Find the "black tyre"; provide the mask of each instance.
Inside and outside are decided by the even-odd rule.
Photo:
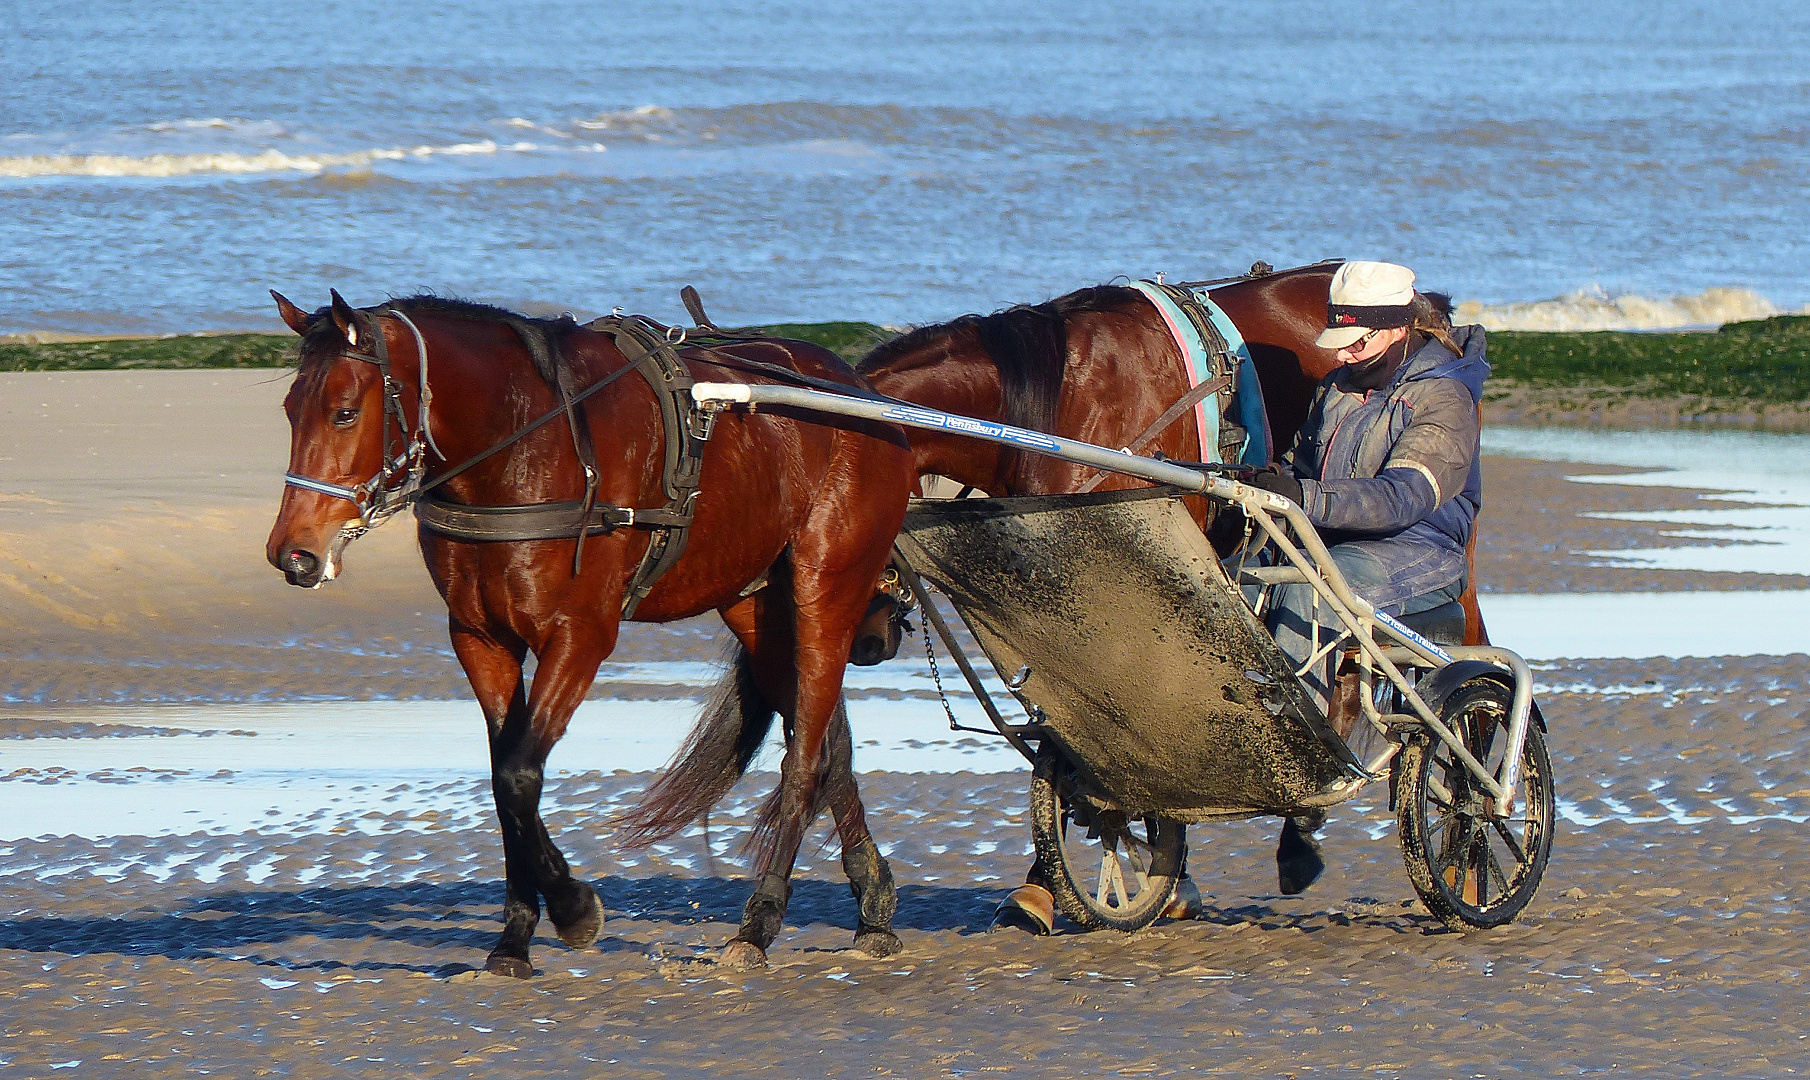
[[[1514,920],[1535,894],[1550,856],[1555,812],[1552,770],[1542,732],[1530,723],[1521,755],[1521,774],[1508,817],[1494,816],[1493,799],[1445,744],[1432,737],[1410,741],[1398,758],[1398,825],[1406,868],[1416,891],[1431,912],[1454,930],[1496,927]],[[1492,774],[1500,777],[1507,748],[1512,691],[1492,679],[1476,679],[1461,686],[1447,701],[1440,718]]]
[[[1049,874],[1051,892],[1059,908],[1075,923],[1089,929],[1140,930],[1155,921],[1170,902],[1181,874],[1185,847],[1185,826],[1159,817],[1128,818],[1121,812],[1100,810],[1076,796],[1074,770],[1054,748],[1046,747],[1035,765],[1031,795],[1031,816],[1036,855]]]

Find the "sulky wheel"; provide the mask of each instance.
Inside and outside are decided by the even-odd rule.
[[[1522,754],[1522,773],[1508,817],[1495,817],[1492,798],[1445,744],[1431,736],[1409,742],[1396,763],[1399,791],[1398,823],[1404,858],[1411,881],[1427,908],[1453,930],[1495,927],[1511,922],[1534,896],[1549,858],[1555,813],[1552,769],[1539,724],[1530,722]],[[1447,701],[1440,719],[1465,742],[1467,749],[1495,775],[1500,776],[1507,746],[1512,691],[1492,679],[1476,679],[1462,685]]]
[[[1038,756],[1031,792],[1032,831],[1038,859],[1049,873],[1051,894],[1062,911],[1078,924],[1089,929],[1106,928],[1129,932],[1145,928],[1157,919],[1173,896],[1182,868],[1185,841],[1183,825],[1156,816],[1128,819],[1122,812],[1101,810],[1077,797],[1073,767],[1048,744]]]

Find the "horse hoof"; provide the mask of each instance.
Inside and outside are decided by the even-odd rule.
[[[1174,920],[1192,920],[1198,918],[1205,909],[1200,891],[1191,878],[1185,876],[1177,882],[1176,892],[1162,913],[1162,917]]]
[[[734,940],[727,944],[719,954],[718,963],[724,967],[733,970],[752,970],[767,967],[767,960],[765,952],[753,943],[741,940]]]
[[[1038,885],[1026,884],[1017,888],[998,905],[989,930],[1018,929],[1040,936],[1049,935],[1053,927],[1054,913],[1053,897],[1047,890]]]
[[[523,958],[493,953],[487,959],[486,970],[490,973],[511,978],[527,980],[533,976],[533,966],[527,959]]]
[[[882,959],[901,953],[904,948],[902,941],[895,934],[888,930],[875,930],[856,933],[853,948],[873,959]]]
[[[586,899],[586,909],[582,915],[564,925],[556,925],[556,932],[561,942],[574,949],[587,948],[596,941],[605,922],[605,916],[602,902],[595,889],[587,885],[583,887]]]

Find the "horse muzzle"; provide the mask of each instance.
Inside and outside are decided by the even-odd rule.
[[[309,589],[317,588],[330,578],[327,561],[314,552],[298,547],[292,547],[284,550],[273,563],[284,575],[289,584]]]
[[[344,548],[369,528],[358,522],[350,522],[333,537],[324,555],[298,545],[286,545],[270,559],[273,565],[283,572],[289,584],[299,587],[316,589],[339,576]]]

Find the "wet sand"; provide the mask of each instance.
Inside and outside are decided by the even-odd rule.
[[[1023,776],[870,774],[861,778],[874,825],[902,882],[899,924],[907,953],[879,963],[846,952],[854,914],[833,855],[809,844],[785,932],[766,972],[725,973],[710,958],[732,931],[748,887],[729,851],[740,833],[729,823],[713,828],[714,865],[696,831],[655,852],[624,858],[598,823],[648,781],[648,774],[583,774],[560,781],[550,827],[605,899],[609,921],[597,947],[574,952],[543,933],[534,981],[520,984],[476,972],[497,925],[500,850],[489,827],[428,822],[369,835],[340,821],[307,833],[19,841],[0,845],[0,978],[6,988],[0,1069],[31,1076],[79,1059],[83,1075],[494,1076],[950,1076],[1025,1069],[1053,1077],[1204,1075],[1554,1076],[1603,1070],[1632,1075],[1778,1077],[1809,1065],[1810,1013],[1800,989],[1810,950],[1803,932],[1810,873],[1796,856],[1810,804],[1803,694],[1809,659],[1576,663],[1541,677],[1576,689],[1546,696],[1563,817],[1545,885],[1519,923],[1497,931],[1449,934],[1411,898],[1387,806],[1365,795],[1335,814],[1325,836],[1331,869],[1307,895],[1287,899],[1274,892],[1272,821],[1195,828],[1190,866],[1208,897],[1206,916],[1131,936],[1063,930],[1051,939],[982,932],[1025,848]],[[760,796],[769,774],[739,787],[724,819]],[[448,802],[482,801],[476,779]]]
[[[1196,828],[1190,866],[1209,898],[1206,918],[1137,934],[984,935],[991,908],[1026,862],[1025,775],[873,773],[861,777],[873,825],[901,880],[903,956],[879,963],[845,953],[854,914],[833,853],[809,842],[785,933],[766,972],[724,973],[709,958],[733,930],[749,887],[734,851],[742,813],[772,780],[748,779],[712,827],[713,855],[697,831],[643,856],[618,852],[602,822],[651,777],[586,772],[554,781],[549,825],[582,875],[599,885],[610,920],[596,948],[574,952],[544,933],[530,983],[475,972],[498,927],[501,855],[481,775],[433,787],[447,812],[394,809],[397,784],[371,789],[368,803],[307,823],[166,836],[66,837],[47,819],[32,840],[0,841],[0,1075],[542,1076],[955,1076],[1026,1070],[1049,1076],[1551,1076],[1578,1073],[1779,1077],[1810,1067],[1803,831],[1810,814],[1805,686],[1810,656],[1567,662],[1541,670],[1563,816],[1546,882],[1522,921],[1496,932],[1449,934],[1413,900],[1386,805],[1367,794],[1337,812],[1327,830],[1328,874],[1302,898],[1275,893],[1272,821]],[[466,696],[445,645],[442,611],[400,522],[357,543],[343,580],[312,594],[289,588],[261,559],[287,439],[268,373],[177,372],[0,377],[0,699],[0,751],[35,738],[154,738],[58,718],[66,703]],[[1695,492],[1567,482],[1563,477],[1613,469],[1489,458],[1478,570],[1485,588],[1509,593],[1806,587],[1802,577],[1615,570],[1574,552],[1667,543],[1661,524],[1580,517],[1597,510],[1702,508]],[[712,659],[720,639],[702,621],[631,634],[619,660]],[[77,777],[0,767],[12,806]],[[185,777],[121,769],[90,780],[120,799]],[[238,743],[257,741],[223,724],[193,725]]]

